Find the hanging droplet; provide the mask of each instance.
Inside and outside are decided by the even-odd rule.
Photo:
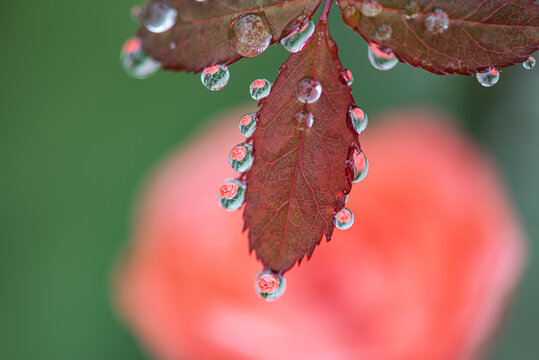
[[[334,223],[335,227],[341,230],[346,230],[350,228],[353,224],[354,218],[353,214],[349,209],[345,208],[342,208],[334,217]]]
[[[232,211],[237,210],[243,205],[245,196],[245,192],[246,188],[244,184],[240,181],[236,179],[230,178],[223,182],[219,188],[218,195],[219,204],[228,211]]]
[[[243,172],[248,171],[251,167],[253,163],[253,147],[247,143],[241,143],[243,144],[236,145],[231,151],[229,155],[229,163],[233,169],[239,172]]]
[[[212,91],[216,91],[220,90],[226,86],[229,80],[230,75],[227,66],[223,65],[213,65],[204,69],[201,74],[201,81],[204,86],[208,89]]]
[[[258,101],[268,96],[271,90],[272,85],[268,80],[264,79],[258,79],[254,81],[253,81],[250,86],[250,92],[251,96],[254,100]]]
[[[349,115],[351,122],[352,125],[354,129],[357,133],[358,134],[362,133],[366,128],[368,124],[368,119],[367,115],[363,110],[358,107],[354,105],[350,107],[349,111]]]
[[[354,178],[351,183],[357,183],[363,180],[366,176],[368,172],[369,167],[369,163],[364,153],[360,150],[356,148],[352,154],[352,160],[354,168]]]
[[[375,35],[377,39],[382,41],[387,40],[391,37],[392,33],[392,29],[390,25],[388,24],[380,24],[376,26],[376,31]]]
[[[234,19],[230,27],[229,34],[230,41],[231,41],[236,52],[245,57],[252,57],[258,55],[267,49],[271,42],[272,36],[268,25],[265,19],[258,15],[250,13],[252,14],[244,14]]]
[[[480,72],[476,73],[476,77],[478,81],[482,86],[486,87],[490,87],[494,85],[498,82],[500,77],[500,71],[493,67],[490,67]]]
[[[125,42],[123,46],[120,58],[123,66],[128,75],[134,78],[140,79],[144,79],[152,75],[160,68],[161,64],[157,61],[148,56],[142,47],[142,40],[137,37],[133,37]]]
[[[239,122],[239,127],[240,131],[244,136],[248,138],[251,137],[256,129],[258,119],[256,113],[250,113],[243,116],[242,116]]]
[[[449,25],[449,17],[443,10],[439,9],[435,9],[434,12],[429,12],[431,13],[426,14],[424,22],[427,30],[434,34],[438,34],[442,33],[448,29]]]
[[[269,270],[264,270],[257,275],[255,282],[255,289],[257,294],[263,299],[269,302],[274,301],[281,297],[284,293],[286,289],[286,279],[280,275],[272,272]]]
[[[130,14],[132,19],[137,23],[139,23],[141,20],[143,16],[143,11],[142,7],[138,5],[134,5],[131,9]]]
[[[298,86],[299,93],[298,98],[300,102],[309,104],[315,102],[319,99],[322,92],[322,87],[319,81],[316,80],[309,77],[305,77],[299,81]]]
[[[284,48],[291,53],[295,53],[300,51],[305,45],[311,37],[315,29],[315,24],[311,21],[302,26],[302,27],[291,33],[287,36],[285,38],[281,39],[281,43]]]
[[[295,114],[296,124],[296,128],[300,130],[304,130],[308,128],[312,127],[314,120],[312,113],[309,112],[304,110],[302,110]]]
[[[376,69],[385,71],[393,68],[398,62],[398,60],[394,54],[391,49],[383,47],[374,43],[370,43],[368,49],[368,58],[372,66]]]
[[[150,32],[157,33],[162,33],[170,29],[175,25],[178,13],[176,9],[172,7],[164,1],[158,1],[150,4],[144,12],[144,16],[143,22],[145,26]]]
[[[528,70],[532,69],[535,66],[536,62],[535,58],[531,56],[530,55],[523,63],[523,67]]]
[[[354,80],[353,75],[351,71],[347,69],[345,69],[344,71],[343,69],[342,75],[341,73],[342,78],[347,85],[350,86],[352,85]]]
[[[375,0],[371,0],[367,1],[363,1],[361,5],[361,10],[362,14],[368,17],[373,17],[378,15],[383,10],[382,5],[381,5]]]
[[[408,1],[404,8],[402,12],[403,12],[404,17],[408,20],[413,19],[417,17],[419,13],[419,6],[416,1]]]

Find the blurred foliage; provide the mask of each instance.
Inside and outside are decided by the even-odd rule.
[[[231,78],[229,85],[218,93],[210,93],[200,83],[199,77],[183,73],[161,72],[149,80],[139,81],[127,77],[118,62],[120,46],[137,29],[129,15],[133,0],[78,2],[61,0],[50,2],[7,1],[0,4],[0,31],[3,48],[0,62],[2,71],[0,138],[0,230],[0,357],[6,359],[142,359],[146,358],[134,339],[115,316],[110,304],[110,276],[113,264],[128,237],[134,201],[144,178],[160,158],[199,129],[205,121],[223,110],[249,101],[248,84],[256,77],[275,79],[278,67],[288,55],[281,47],[271,47],[264,55],[230,66]],[[343,64],[352,70],[356,79],[353,88],[357,103],[366,109],[372,122],[376,122],[376,114],[396,107],[429,106],[454,115],[477,140],[494,155],[505,177],[530,236],[530,263],[506,324],[491,352],[490,359],[532,359],[536,357],[539,328],[539,282],[533,280],[538,277],[539,205],[539,106],[537,100],[539,86],[537,69],[527,72],[519,65],[504,70],[499,84],[489,89],[481,88],[472,77],[440,77],[401,64],[389,72],[376,71],[368,64],[365,44],[339,21],[333,21],[332,32],[341,50]],[[332,17],[339,16],[335,7]]]

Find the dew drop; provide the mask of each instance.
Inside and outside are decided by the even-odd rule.
[[[241,143],[243,144],[236,145],[231,151],[229,155],[229,163],[233,169],[239,172],[243,172],[248,171],[251,167],[253,163],[253,147],[247,143]]]
[[[296,124],[296,128],[300,130],[304,130],[308,128],[312,127],[314,120],[312,113],[309,112],[304,110],[302,110],[295,114]]]
[[[357,10],[355,6],[352,6],[347,3],[348,2],[342,1],[338,4],[341,6],[341,10],[343,15],[343,19],[351,28],[355,28],[358,24],[360,20],[361,16],[361,12]]]
[[[392,69],[398,62],[398,60],[394,54],[391,49],[383,47],[375,43],[370,43],[368,49],[368,58],[371,64],[375,69],[384,71]]]
[[[239,125],[239,129],[242,134],[247,138],[251,137],[256,129],[258,119],[256,113],[248,113],[241,117],[241,118],[238,125]]]
[[[438,34],[442,33],[448,29],[449,25],[449,17],[442,9],[436,9],[432,12],[426,14],[424,22],[427,30],[434,34]]]
[[[208,89],[212,91],[216,91],[220,90],[226,86],[229,80],[230,75],[227,66],[223,65],[214,65],[205,68],[201,74],[201,81],[204,86]]]
[[[143,16],[143,11],[142,7],[138,5],[134,5],[131,9],[130,13],[132,20],[138,23],[140,22]]]
[[[359,134],[363,132],[366,128],[368,124],[368,117],[366,113],[361,109],[355,105],[350,107],[349,111],[349,115],[351,122],[352,125],[357,134]]]
[[[482,86],[486,87],[490,87],[494,85],[498,82],[500,77],[500,71],[493,67],[490,67],[486,69],[475,74],[478,81]]]
[[[403,12],[404,17],[408,20],[413,19],[417,17],[419,12],[419,7],[416,1],[408,1],[405,6],[402,12]]]
[[[258,295],[264,300],[269,302],[274,301],[281,297],[284,293],[286,289],[286,279],[279,274],[273,272],[269,270],[264,270],[258,274],[255,280],[255,290]]]
[[[271,90],[272,83],[265,79],[257,79],[251,83],[249,91],[251,96],[254,100],[258,101],[268,96]]]
[[[236,52],[245,57],[251,57],[256,56],[265,51],[271,43],[272,36],[268,24],[260,15],[252,14],[243,14],[233,20],[229,30],[229,38]]]
[[[361,10],[362,14],[368,17],[373,17],[378,15],[383,10],[382,5],[381,5],[375,0],[372,0],[368,1],[364,1],[361,5]]]
[[[300,102],[309,104],[316,102],[320,98],[322,91],[322,87],[319,81],[316,80],[309,77],[305,77],[298,82],[298,88],[299,92],[298,99]]]
[[[315,24],[311,21],[302,26],[302,27],[293,32],[281,40],[282,45],[288,52],[295,53],[300,51],[310,39],[315,29]]]
[[[218,200],[220,205],[227,210],[230,211],[238,210],[244,203],[246,186],[242,182],[238,180],[233,178],[229,178],[222,183],[219,188],[218,195]]]
[[[523,63],[523,67],[528,70],[532,69],[535,66],[536,62],[535,58],[531,56],[530,55]]]
[[[364,153],[360,150],[356,148],[352,154],[352,161],[354,168],[354,178],[351,183],[357,183],[363,180],[366,176],[368,172],[369,167],[369,163]]]
[[[354,219],[353,213],[348,209],[344,208],[335,214],[334,219],[334,223],[335,227],[341,230],[347,230],[353,225]]]
[[[128,75],[134,78],[140,79],[144,79],[152,75],[160,68],[161,64],[157,61],[148,56],[142,47],[142,40],[137,37],[133,37],[125,42],[122,48],[120,59],[123,66]]]
[[[377,39],[383,41],[383,40],[387,40],[391,37],[392,33],[392,29],[390,25],[388,24],[380,24],[376,26],[376,31],[375,35]]]
[[[341,76],[344,82],[349,86],[351,86],[352,85],[354,80],[353,75],[351,71],[347,69],[346,69],[342,72]]]
[[[162,33],[168,30],[173,27],[176,22],[177,16],[178,14],[176,9],[172,7],[164,1],[158,1],[150,4],[144,12],[144,16],[143,22],[145,26],[150,32],[157,33]]]

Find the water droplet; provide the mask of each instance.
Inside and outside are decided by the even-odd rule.
[[[304,110],[302,110],[295,114],[296,124],[296,128],[300,130],[304,130],[308,128],[312,127],[314,120],[312,113],[309,112]]]
[[[368,172],[369,167],[369,163],[364,153],[360,150],[356,148],[352,154],[352,161],[354,168],[354,178],[351,183],[357,183],[363,180],[366,176]]]
[[[254,14],[243,14],[236,18],[232,23],[229,32],[229,37],[237,53],[245,57],[252,57],[258,55],[267,49],[271,42],[272,36],[268,25],[265,19],[258,15]]]
[[[349,115],[351,122],[352,125],[354,129],[357,133],[358,134],[362,133],[366,128],[368,124],[368,119],[367,115],[363,110],[358,107],[354,105],[350,107],[349,111]]]
[[[250,86],[250,92],[251,96],[254,100],[258,101],[268,96],[271,90],[272,85],[268,80],[264,79],[258,79],[254,81],[253,81]]]
[[[172,40],[169,44],[169,48],[172,50],[176,48],[176,43],[173,41]]]
[[[218,195],[219,204],[224,208],[229,211],[238,210],[244,203],[246,187],[242,182],[236,179],[230,178],[223,182],[219,188]]]
[[[255,282],[255,289],[257,294],[263,299],[269,302],[274,301],[281,297],[284,293],[286,289],[286,279],[280,275],[273,272],[269,270],[264,270],[257,275]]]
[[[230,74],[227,66],[223,65],[213,65],[204,69],[201,74],[201,81],[204,86],[208,89],[212,91],[216,91],[220,90],[226,86],[228,82]]]
[[[475,74],[478,81],[482,86],[486,87],[490,87],[494,85],[498,82],[500,77],[500,73],[497,69],[493,67],[490,67],[486,69]]]
[[[142,7],[138,5],[134,5],[131,9],[130,13],[132,20],[138,23],[140,22],[143,16],[143,11]]]
[[[315,102],[319,99],[322,92],[322,87],[319,81],[316,80],[309,77],[305,77],[299,81],[298,86],[299,93],[298,98],[300,102],[309,104]]]
[[[161,64],[157,61],[148,56],[142,47],[142,40],[137,37],[133,37],[125,42],[123,46],[120,58],[123,66],[128,75],[134,78],[140,79],[144,79],[152,75],[160,68]]]
[[[523,67],[528,70],[532,69],[535,66],[536,62],[535,58],[531,56],[530,55],[523,63]]]
[[[370,43],[368,49],[368,58],[371,64],[375,69],[382,70],[389,70],[393,68],[398,62],[398,60],[394,54],[391,49],[383,47],[374,43]]]
[[[362,14],[368,17],[373,17],[378,15],[383,10],[382,5],[381,5],[375,0],[372,0],[368,1],[364,1],[361,5],[361,10]]]
[[[348,229],[353,225],[354,219],[353,213],[348,209],[344,208],[334,215],[334,223],[335,227],[341,230],[346,230]]]
[[[449,26],[449,18],[447,14],[443,10],[439,9],[435,9],[434,12],[431,12],[425,15],[425,25],[428,31],[434,34],[439,34],[447,30]]]
[[[164,1],[160,1],[151,3],[144,12],[144,16],[143,22],[145,26],[150,32],[157,33],[162,33],[168,30],[173,27],[176,22],[177,16],[178,14],[176,9],[172,7]]]
[[[345,69],[344,71],[343,69],[342,75],[341,73],[342,78],[347,85],[350,86],[352,85],[354,80],[353,75],[351,71],[347,69]]]
[[[243,144],[236,145],[231,151],[229,155],[229,162],[233,169],[239,172],[243,172],[248,171],[251,167],[253,163],[253,147],[247,143],[241,143]]]
[[[361,12],[357,10],[355,6],[350,5],[346,2],[342,0],[339,4],[343,15],[343,19],[351,28],[355,28],[358,24],[360,20],[361,16]]]
[[[345,195],[344,203],[346,204],[349,200],[349,195]]]
[[[380,24],[376,26],[376,32],[375,34],[376,38],[382,41],[387,40],[391,37],[392,33],[392,29],[390,25],[388,24]]]
[[[291,33],[287,36],[285,38],[281,39],[281,43],[284,48],[291,53],[295,53],[300,51],[305,45],[311,37],[315,29],[315,24],[311,21],[302,26],[302,27]]]
[[[248,113],[241,117],[240,121],[239,122],[239,127],[240,131],[244,136],[248,138],[251,137],[256,129],[258,119],[256,113]]]
[[[419,6],[416,1],[408,1],[404,8],[402,12],[403,12],[404,17],[408,20],[413,19],[417,17],[419,12]]]

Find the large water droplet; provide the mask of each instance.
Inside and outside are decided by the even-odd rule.
[[[439,34],[447,30],[449,26],[449,17],[443,10],[439,9],[435,9],[434,12],[429,12],[431,13],[426,14],[424,22],[427,30],[434,34]]]
[[[255,282],[255,290],[258,295],[263,299],[269,302],[274,301],[281,297],[284,293],[286,289],[286,279],[279,274],[274,273],[269,270],[264,270],[257,275]]]
[[[257,101],[258,101],[268,96],[271,91],[271,89],[272,83],[265,79],[258,79],[254,81],[253,81],[250,86],[250,94],[253,99]]]
[[[305,45],[311,37],[315,29],[315,24],[311,21],[302,26],[302,27],[291,33],[287,36],[285,38],[281,39],[281,43],[284,48],[291,53],[295,53],[300,51]]]
[[[144,12],[144,16],[143,22],[145,26],[150,32],[157,33],[161,33],[166,31],[173,27],[176,22],[177,16],[178,14],[176,9],[172,7],[164,1],[160,1],[158,2],[154,2],[149,5]]]
[[[248,171],[251,167],[253,163],[253,147],[247,143],[241,143],[243,144],[236,145],[231,151],[229,155],[229,163],[233,169],[239,172],[243,172]]]
[[[387,40],[391,37],[392,33],[392,29],[390,25],[388,24],[380,24],[376,26],[376,31],[375,35],[377,39],[382,41]]]
[[[232,21],[229,32],[229,37],[236,52],[245,57],[252,57],[258,55],[267,49],[270,44],[272,37],[269,27],[265,19],[256,14],[243,14]]]
[[[352,154],[352,160],[354,168],[354,178],[351,183],[357,183],[363,180],[366,176],[369,168],[369,164],[368,160],[365,155],[362,151],[358,149],[354,149],[354,151]]]
[[[349,115],[351,122],[352,125],[355,131],[359,134],[365,130],[368,124],[368,119],[367,115],[363,110],[358,107],[354,105],[354,106],[350,107],[349,111]]]
[[[528,70],[532,69],[535,66],[536,62],[535,58],[531,56],[530,55],[523,63],[523,67]]]
[[[296,124],[296,128],[300,130],[304,130],[308,128],[312,127],[314,120],[312,113],[309,112],[304,110],[302,110],[295,114]]]
[[[417,17],[419,12],[419,6],[416,1],[408,1],[402,11],[405,18],[409,20]]]
[[[498,82],[500,77],[500,73],[496,68],[492,67],[491,67],[475,74],[478,81],[482,86],[486,87],[490,87],[494,85]]]
[[[241,118],[238,125],[239,125],[240,132],[247,138],[251,137],[256,129],[258,119],[256,113],[248,113],[241,117]]]
[[[220,90],[226,86],[229,80],[230,75],[227,66],[223,65],[214,65],[204,69],[201,74],[201,81],[204,86],[208,89],[212,91],[216,91]]]
[[[383,10],[382,5],[381,5],[375,0],[372,0],[368,1],[364,1],[361,5],[361,10],[362,14],[368,17],[373,17],[378,15]]]
[[[142,39],[135,37],[126,41],[123,46],[120,58],[123,66],[128,75],[134,78],[140,79],[144,79],[152,75],[160,68],[161,64],[147,55],[142,48]]]
[[[354,80],[353,75],[351,71],[347,69],[346,69],[342,72],[341,76],[345,83],[349,86],[351,86],[352,85]]]
[[[223,182],[219,188],[218,195],[219,204],[228,211],[232,211],[237,210],[243,205],[245,196],[245,192],[246,188],[244,184],[240,181],[236,179],[230,178]]]
[[[368,49],[368,58],[371,64],[375,69],[382,70],[389,70],[393,68],[398,62],[398,60],[394,54],[391,49],[383,47],[374,43],[370,43]]]
[[[334,223],[335,227],[341,230],[347,230],[353,225],[354,219],[353,213],[348,209],[346,208],[342,208],[334,217]]]
[[[320,98],[322,91],[322,87],[319,81],[316,80],[309,77],[305,77],[299,81],[298,86],[299,93],[298,100],[303,103],[308,103],[308,104],[316,102]]]

